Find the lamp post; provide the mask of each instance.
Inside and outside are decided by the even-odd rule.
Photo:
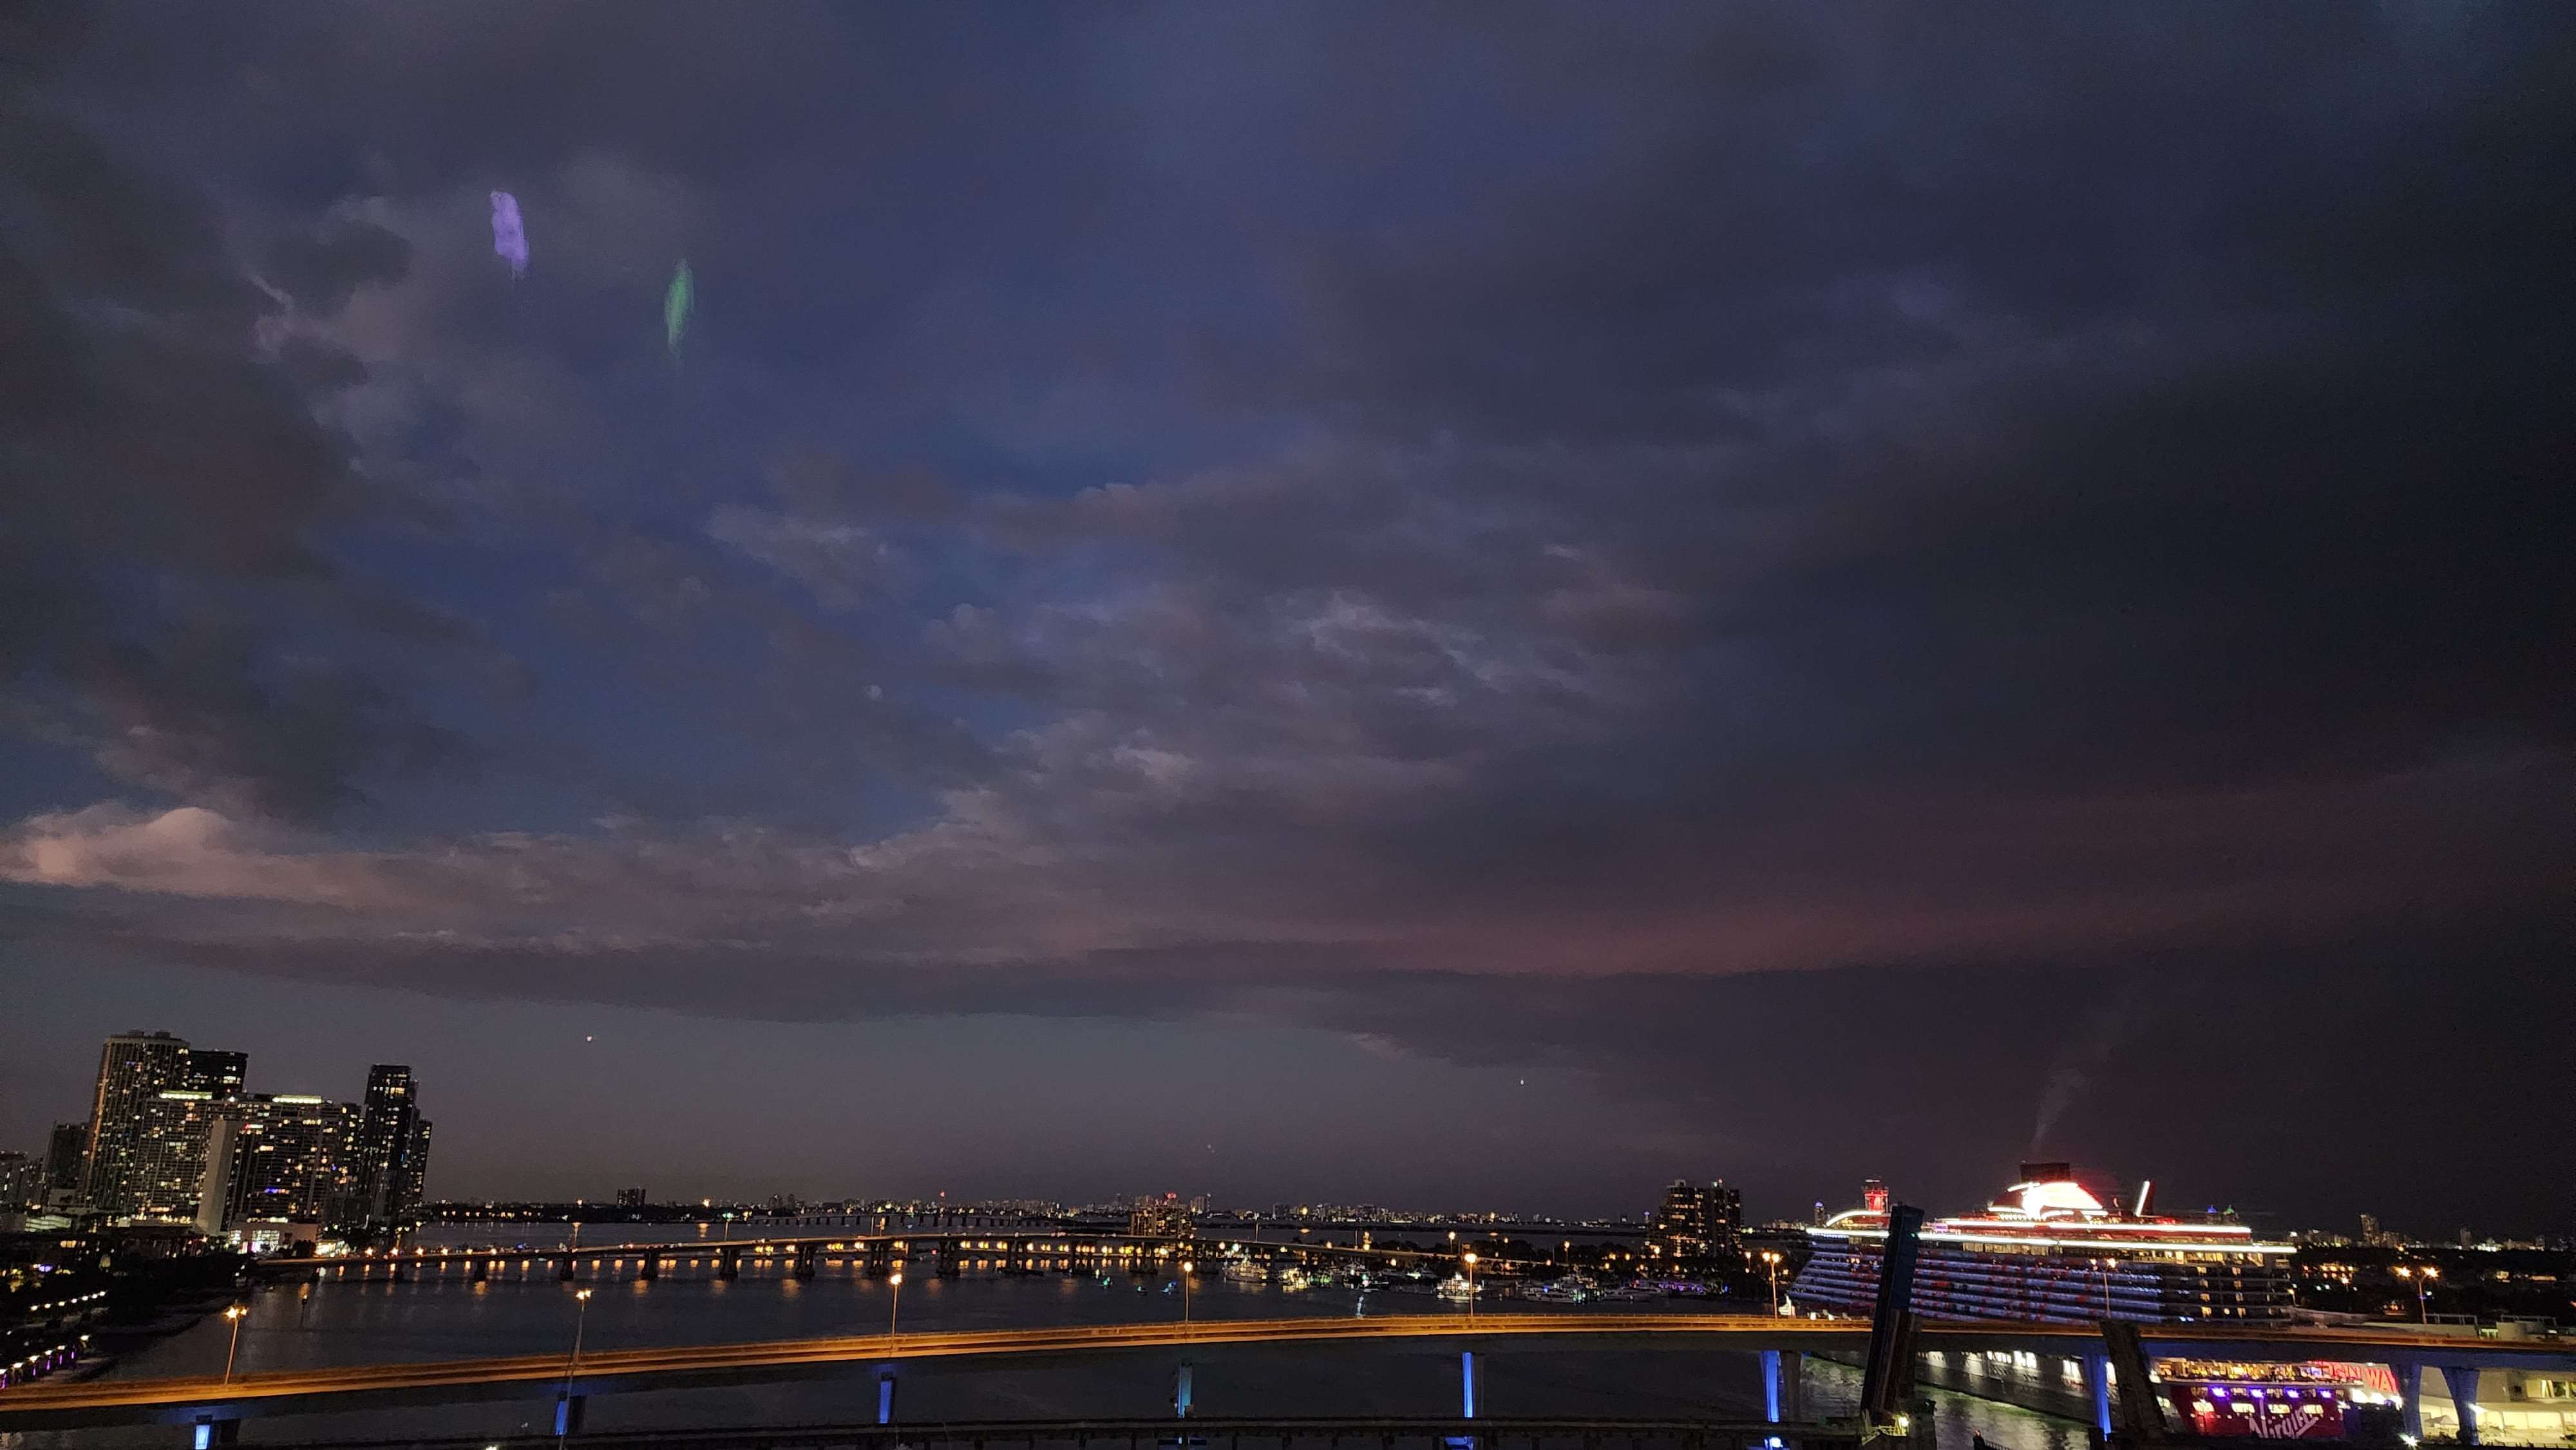
[[[1778,1267],[1782,1260],[1782,1255],[1776,1251],[1766,1250],[1760,1253],[1761,1260],[1765,1263],[1770,1285],[1771,1311],[1775,1318],[1779,1312],[1779,1300]]]
[[[1191,1277],[1194,1270],[1194,1261],[1185,1259],[1180,1266],[1184,1303],[1184,1323],[1189,1323],[1191,1318],[1190,1301]]]
[[[223,1382],[228,1383],[232,1373],[237,1352],[241,1323],[248,1313],[247,1306],[237,1303],[228,1306],[223,1313],[232,1325]]]
[[[899,1267],[890,1273],[890,1283],[893,1293],[890,1309],[889,1328],[890,1348],[896,1337],[899,1320],[900,1289],[903,1282],[903,1273]]]
[[[587,1304],[595,1291],[583,1287],[575,1292],[577,1304],[576,1330],[568,1360],[562,1398],[568,1402],[576,1372],[586,1319]],[[558,1445],[561,1446],[568,1431],[569,1415],[559,1411]]]
[[[1467,1293],[1467,1314],[1470,1319],[1474,1318],[1476,1303],[1473,1275],[1478,1256],[1471,1250],[1463,1255],[1464,1274]]]
[[[2397,1266],[2393,1272],[2402,1279],[2411,1279],[2418,1292],[2419,1302],[2419,1323],[2429,1323],[2428,1299],[2429,1283],[2438,1277],[2438,1269],[2430,1265],[2419,1268]]]

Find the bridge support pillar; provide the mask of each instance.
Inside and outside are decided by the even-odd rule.
[[[653,1253],[649,1253],[641,1257],[639,1275],[645,1282],[659,1280],[661,1269],[661,1255]]]
[[[877,1388],[877,1423],[881,1425],[892,1424],[894,1420],[897,1380],[895,1368],[888,1366],[880,1371]]]
[[[1766,1423],[1780,1424],[1784,1417],[1785,1404],[1782,1351],[1767,1348],[1758,1354],[1763,1382],[1763,1397]]]
[[[1461,1354],[1462,1417],[1471,1419],[1477,1416],[1480,1396],[1479,1391],[1477,1353],[1472,1350],[1463,1350]]]
[[[795,1278],[802,1280],[811,1280],[816,1276],[819,1249],[817,1245],[808,1244],[797,1246],[792,1271]]]
[[[2420,1441],[2423,1435],[2421,1396],[2422,1366],[2412,1361],[2392,1361],[2390,1366],[2400,1396],[2403,1434],[2411,1440]]]
[[[218,1418],[208,1415],[199,1417],[192,1427],[192,1444],[195,1450],[212,1450],[216,1447],[236,1444],[239,1440],[240,1422],[237,1418]]]
[[[954,1277],[961,1272],[961,1258],[960,1240],[951,1238],[939,1240],[936,1249],[938,1260],[936,1273],[942,1277]]]
[[[726,1249],[719,1254],[717,1266],[717,1277],[723,1280],[733,1280],[739,1278],[741,1253],[739,1249]]]
[[[2457,1439],[2461,1446],[2479,1445],[2476,1405],[2480,1370],[2473,1366],[2442,1366],[2440,1371],[2453,1404],[2457,1425]]]
[[[2107,1354],[2096,1353],[2085,1357],[2084,1372],[2090,1398],[2094,1428],[2102,1443],[2107,1443],[2112,1432],[2110,1399],[2111,1377],[2110,1361]]]
[[[1193,1414],[1193,1377],[1194,1367],[1191,1361],[1182,1360],[1177,1367],[1173,1401],[1176,1417],[1185,1419]]]
[[[573,1256],[567,1254],[560,1257],[559,1262],[558,1277],[561,1282],[573,1282],[576,1277],[576,1262]]]
[[[477,1283],[489,1282],[490,1260],[478,1257],[471,1261],[469,1272],[470,1281]]]
[[[556,1434],[559,1438],[581,1432],[586,1406],[586,1395],[574,1394],[559,1394],[554,1419]]]

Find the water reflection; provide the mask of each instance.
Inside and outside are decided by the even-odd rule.
[[[407,1283],[327,1278],[306,1298],[300,1284],[275,1284],[252,1296],[237,1359],[241,1372],[569,1351],[577,1311],[571,1290],[540,1260],[527,1276],[473,1283],[461,1269]],[[592,1279],[584,1350],[883,1332],[891,1288],[846,1264],[826,1264],[812,1281],[746,1263],[742,1278]],[[1754,1418],[1761,1410],[1758,1370],[1751,1354],[1562,1341],[1535,1346],[1495,1343],[1481,1373],[1487,1414]],[[1202,1414],[1450,1414],[1458,1406],[1457,1359],[1447,1346],[1399,1341],[1379,1344],[1193,1347],[1195,1401]],[[907,1420],[1167,1415],[1178,1350],[963,1370],[930,1362],[905,1366],[898,1413]],[[1162,1280],[1109,1276],[942,1276],[908,1273],[902,1313],[907,1332],[1177,1320],[1181,1303]],[[758,1423],[846,1422],[873,1418],[875,1363],[854,1363],[845,1376],[818,1382],[600,1396],[591,1403],[588,1427],[597,1431]],[[270,1419],[245,1426],[246,1444],[362,1438],[541,1435],[550,1408],[542,1399]],[[1443,1312],[1433,1296],[1326,1289],[1294,1292],[1200,1276],[1191,1314],[1205,1319]],[[1942,1450],[1965,1450],[1979,1433],[1997,1450],[2085,1450],[2085,1427],[1965,1396],[1934,1393]],[[229,1327],[213,1316],[131,1354],[108,1372],[114,1378],[220,1373]],[[4,1450],[89,1450],[124,1444],[173,1450],[175,1431],[163,1428],[0,1437]],[[1857,1398],[1857,1371],[1814,1360],[1807,1371],[1810,1414],[1848,1414]],[[1487,1312],[1580,1313],[1584,1310],[1528,1304]]]

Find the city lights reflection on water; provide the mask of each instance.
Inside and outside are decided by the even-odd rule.
[[[232,1329],[240,1329],[237,1372],[546,1353],[562,1356],[578,1324],[589,1350],[886,1332],[898,1323],[909,1333],[1180,1319],[1183,1305],[1172,1278],[910,1274],[903,1285],[830,1261],[811,1282],[746,1263],[741,1280],[682,1275],[560,1283],[541,1257],[528,1276],[474,1282],[457,1272],[401,1283],[334,1276],[308,1298],[284,1285],[253,1295],[241,1320],[213,1317],[131,1354],[108,1372],[118,1378],[220,1373]],[[1543,1341],[1527,1346],[1498,1342],[1482,1358],[1480,1398],[1490,1414],[1759,1418],[1763,1400],[1755,1355],[1690,1348]],[[1204,1414],[1447,1414],[1454,1401],[1457,1360],[1439,1345],[1402,1341],[1364,1346],[1242,1346],[1195,1353],[1197,1410]],[[1168,1415],[1175,1357],[1140,1353],[916,1376],[902,1390],[905,1419]],[[873,1419],[874,1365],[840,1380],[600,1396],[589,1407],[589,1431]],[[551,1405],[535,1400],[278,1418],[246,1437],[263,1442],[415,1436],[502,1438],[551,1431]],[[1433,1295],[1271,1287],[1194,1275],[1192,1316],[1203,1319],[1456,1312]],[[1934,1394],[1936,1431],[1943,1450],[1963,1450],[1980,1434],[1996,1450],[2084,1450],[2085,1426],[1965,1396]],[[1857,1371],[1811,1359],[1805,1378],[1809,1414],[1847,1414],[1858,1397]],[[131,1430],[11,1436],[10,1450],[51,1450],[161,1442]],[[1584,1312],[1516,1304],[1504,1312]]]

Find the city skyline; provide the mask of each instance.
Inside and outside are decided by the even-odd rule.
[[[1678,1261],[1696,1261],[1715,1247],[1734,1252],[1739,1231],[1763,1223],[1798,1226],[1850,1208],[1881,1212],[1906,1194],[1876,1175],[1856,1180],[1846,1196],[1813,1199],[1804,1218],[1793,1202],[1763,1218],[1747,1218],[1742,1187],[1721,1176],[1704,1182],[1675,1178],[1647,1211],[1562,1208],[1553,1204],[1397,1203],[1366,1195],[1221,1200],[1209,1193],[1150,1187],[1084,1195],[1023,1191],[949,1195],[948,1189],[861,1193],[812,1186],[726,1192],[692,1189],[654,1196],[648,1187],[626,1185],[606,1193],[426,1192],[430,1123],[416,1111],[416,1077],[408,1064],[371,1064],[363,1103],[335,1103],[316,1095],[248,1092],[246,1051],[199,1048],[175,1034],[153,1028],[114,1034],[102,1047],[88,1122],[54,1124],[50,1136],[55,1157],[68,1136],[79,1156],[71,1191],[50,1207],[146,1220],[190,1221],[215,1234],[262,1215],[259,1184],[286,1180],[221,1166],[235,1150],[235,1133],[279,1132],[258,1117],[269,1104],[293,1105],[292,1113],[336,1112],[303,1175],[334,1174],[331,1189],[265,1189],[300,1194],[283,1216],[348,1225],[400,1228],[429,1208],[456,1204],[567,1205],[597,1208],[700,1207],[795,1213],[823,1204],[1127,1206],[1131,1203],[1184,1203],[1193,1212],[1287,1216],[1313,1207],[1384,1219],[1499,1217],[1508,1222],[1621,1222],[1643,1227]],[[2018,1177],[2041,1171],[2080,1179],[2112,1202],[2146,1203],[2150,1178],[2124,1179],[2096,1164],[2023,1162]],[[2280,1210],[2212,1202],[2200,1211],[2213,1218],[2259,1221],[2274,1231],[2342,1234],[2324,1220],[2292,1226]],[[2346,1214],[2364,1244],[2398,1237],[2375,1212]],[[2515,1240],[2514,1228],[2487,1224],[2486,1240]],[[2449,1242],[2446,1230],[2417,1233],[2417,1241]],[[25,1155],[32,1180],[47,1154]],[[2473,1231],[2464,1223],[2456,1231],[2465,1246]]]
[[[140,1024],[248,1054],[251,1087],[362,1101],[365,1063],[407,1063],[436,1100],[433,1194],[1114,1193],[1160,1184],[1259,1203],[1307,1196],[1635,1213],[1676,1177],[1725,1177],[1771,1218],[1878,1175],[1930,1206],[1971,1207],[2021,1158],[2060,1158],[2286,1223],[2576,1229],[2557,1123],[2576,1012],[2576,584],[2571,449],[2576,11],[2563,6],[1988,12],[1722,7],[766,6],[713,27],[685,3],[186,7],[64,0],[0,18],[0,439],[0,1145],[32,1154],[85,1106],[98,1042]]]

